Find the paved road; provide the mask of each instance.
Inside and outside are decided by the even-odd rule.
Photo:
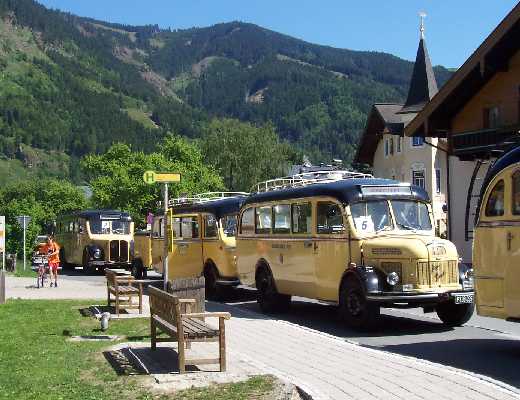
[[[411,356],[448,366],[454,367],[492,378],[520,389],[520,374],[517,369],[520,362],[520,324],[489,318],[480,317],[476,315],[463,327],[453,329],[445,327],[437,318],[435,314],[423,314],[422,309],[401,310],[387,309],[382,311],[381,323],[377,330],[366,333],[361,333],[348,328],[338,321],[335,307],[296,297],[290,311],[276,316],[280,319],[325,333],[344,340],[402,355]],[[242,290],[236,298],[228,302],[247,310],[259,312],[259,308],[254,300],[254,292]]]

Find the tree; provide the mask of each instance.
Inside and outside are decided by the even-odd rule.
[[[93,191],[92,203],[96,206],[102,208],[113,208],[128,211],[139,225],[143,224],[147,213],[156,209],[156,203],[160,198],[160,185],[148,185],[143,180],[143,173],[148,170],[175,172],[181,173],[182,178],[179,184],[170,185],[170,196],[179,196],[183,194],[193,194],[208,191],[215,191],[223,189],[222,179],[218,175],[215,170],[204,165],[202,155],[197,146],[178,136],[168,135],[154,153],[134,152],[128,145],[119,143],[111,146],[105,154],[87,156],[81,162],[81,167],[84,174]]]
[[[0,215],[5,215],[8,227],[7,246],[8,251],[15,252],[19,254],[23,252],[23,229],[17,224],[16,216],[27,215],[31,217],[31,222],[28,227],[26,240],[27,246],[26,250],[30,252],[36,236],[42,233],[49,233],[57,215],[85,208],[87,203],[82,190],[65,181],[50,179],[42,180],[29,180],[11,183],[0,189]]]
[[[280,142],[273,126],[269,124],[258,127],[231,119],[214,119],[207,128],[202,141],[202,147],[205,158],[215,166],[223,177],[226,185],[230,190],[243,191],[249,191],[254,184],[260,181],[285,175],[290,164],[298,159],[299,154],[287,144]]]

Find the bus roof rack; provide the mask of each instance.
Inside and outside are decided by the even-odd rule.
[[[181,205],[199,204],[223,199],[244,196],[246,196],[250,193],[242,192],[207,192],[205,193],[197,194],[190,197],[185,196],[169,200],[169,206],[171,207]]]
[[[258,193],[297,187],[306,186],[312,184],[334,182],[349,179],[370,179],[374,178],[373,175],[369,174],[345,170],[325,170],[321,171],[315,171],[302,173],[280,178],[277,178],[261,182],[254,186],[251,191],[255,193]]]

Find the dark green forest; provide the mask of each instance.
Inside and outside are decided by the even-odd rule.
[[[208,128],[214,119],[234,118],[261,127],[268,125],[274,129],[281,141],[293,144],[300,155],[306,154],[313,162],[327,162],[334,158],[341,158],[348,164],[352,158],[371,103],[402,101],[406,95],[413,64],[388,54],[345,50],[312,44],[250,24],[236,22],[219,24],[211,27],[182,30],[161,29],[154,25],[136,27],[97,21],[46,8],[32,0],[0,0],[0,170],[12,160],[24,162],[26,167],[46,167],[42,156],[27,164],[27,149],[35,149],[32,154],[48,154],[58,152],[68,159],[67,167],[51,174],[68,178],[78,183],[83,180],[78,160],[91,153],[102,154],[114,143],[124,142],[137,151],[151,152],[169,132],[193,139],[203,149],[208,138]],[[440,85],[448,79],[450,71],[436,66],[435,71]],[[290,162],[298,157],[293,152]]]

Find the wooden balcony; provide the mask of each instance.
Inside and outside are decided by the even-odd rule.
[[[503,127],[470,131],[448,135],[451,142],[451,147],[454,155],[458,156],[462,161],[469,161],[477,159],[487,159],[501,154],[506,149],[511,146],[520,144],[520,125],[517,124]]]

